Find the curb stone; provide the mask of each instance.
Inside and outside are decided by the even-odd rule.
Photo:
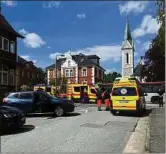
[[[148,153],[149,145],[148,147],[149,137],[149,116],[147,117],[143,117],[139,118],[134,132],[131,134],[130,138],[125,147],[123,151],[123,153]]]

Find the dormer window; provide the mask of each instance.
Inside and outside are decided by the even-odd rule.
[[[16,42],[12,41],[10,43],[10,51],[11,53],[15,53],[15,43]]]
[[[3,37],[0,37],[0,49],[5,51],[9,51],[9,40]]]

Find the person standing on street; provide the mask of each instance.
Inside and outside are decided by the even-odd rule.
[[[105,111],[110,111],[110,93],[108,89],[107,89],[104,94],[104,99],[106,100],[104,100],[106,108]]]
[[[97,102],[98,111],[102,111],[101,107],[102,103],[102,92],[100,88],[99,88],[96,93],[96,97],[97,99],[96,98]]]
[[[159,106],[159,107],[163,107],[163,98],[164,90],[161,90],[160,87],[158,91],[159,97],[159,102],[158,100]]]

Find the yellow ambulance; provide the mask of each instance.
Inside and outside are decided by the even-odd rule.
[[[96,101],[96,95],[97,87],[95,85],[91,84],[68,84],[67,87],[67,93],[68,99],[73,100],[73,102],[78,103],[80,102],[80,100],[82,93],[84,93],[86,91],[88,99],[88,102],[85,103],[95,103]]]
[[[112,92],[111,93],[111,108],[110,110],[113,115],[116,115],[117,111],[119,112],[124,111],[133,111],[139,114],[139,115],[142,114],[142,110],[143,112],[146,108],[145,95],[137,79],[133,77],[123,77],[119,78],[116,78],[113,84]]]
[[[40,90],[39,89],[44,91],[48,93],[50,95],[51,95],[55,96],[56,94],[56,87],[54,86],[47,86],[43,84],[39,84],[34,86],[34,91]]]

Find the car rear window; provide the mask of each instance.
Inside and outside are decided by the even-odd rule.
[[[114,88],[112,91],[112,96],[137,96],[137,93],[136,88],[132,87],[117,87],[119,88]]]
[[[20,95],[20,99],[32,99],[32,93],[21,93]]]

